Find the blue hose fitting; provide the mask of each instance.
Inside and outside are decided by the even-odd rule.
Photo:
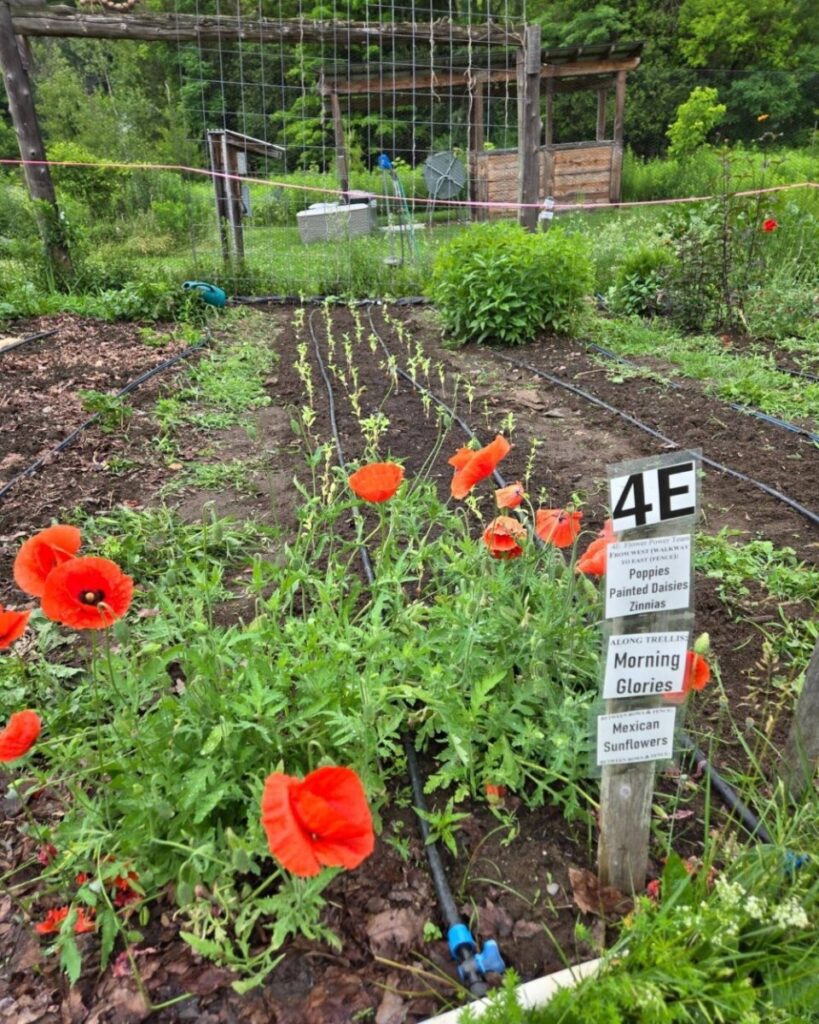
[[[483,976],[488,972],[501,973],[505,970],[505,963],[502,958],[497,942],[492,939],[486,940],[482,951],[478,952],[477,943],[469,929],[466,925],[459,923],[450,928],[447,936],[451,957],[459,963],[458,971],[463,980],[463,974],[461,963],[466,958],[472,959]]]

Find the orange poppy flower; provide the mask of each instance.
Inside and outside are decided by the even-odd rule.
[[[451,496],[458,500],[465,498],[476,484],[491,475],[499,463],[511,449],[509,442],[499,433],[492,442],[477,451],[462,448],[449,461],[456,469],[451,485]],[[469,458],[464,457],[465,452],[469,452]]]
[[[476,454],[476,450],[466,447],[462,447],[448,460],[448,464],[452,466],[457,470],[462,469],[471,458]]]
[[[607,519],[602,530],[598,534],[597,538],[591,542],[586,550],[576,562],[575,571],[594,576],[601,576],[605,574],[607,566],[607,546],[616,539],[613,529],[612,519]]]
[[[133,591],[133,580],[122,572],[116,564],[107,559],[96,557],[74,558],[60,565],[49,574],[42,600],[42,610],[48,618],[76,629],[97,629],[109,626],[124,615],[131,603]]]
[[[507,559],[515,558],[522,554],[522,547],[519,542],[527,537],[525,528],[517,519],[506,516],[499,516],[492,521],[483,533],[483,541],[494,558]]]
[[[524,496],[524,490],[520,480],[512,484],[496,490],[495,495],[497,506],[500,508],[515,508],[519,506],[523,500]]]
[[[15,713],[11,716],[7,725],[0,733],[0,762],[12,761],[23,756],[31,747],[39,736],[41,728],[41,722],[37,713],[30,709]]]
[[[14,578],[19,588],[31,596],[42,597],[47,577],[54,568],[75,556],[81,545],[81,531],[74,526],[54,525],[37,533],[22,545],[16,557],[13,570]]]
[[[66,906],[50,909],[43,921],[35,925],[35,931],[42,935],[53,934],[59,932],[62,924],[70,912],[70,908]],[[95,923],[92,918],[94,911],[90,910],[87,917],[85,907],[78,907],[74,927],[74,932],[79,933],[95,931]]]
[[[686,657],[686,667],[684,676],[682,692],[678,693],[663,694],[663,698],[672,703],[682,703],[691,690],[702,691],[710,681],[711,677],[710,665],[702,656],[693,651],[688,651]]]
[[[27,627],[31,612],[27,611],[20,612],[12,610],[4,610],[0,604],[0,650],[7,648],[23,635]]]
[[[571,511],[560,509],[541,509],[536,512],[535,534],[546,543],[551,543],[560,548],[568,547],[573,544],[580,531],[580,522],[584,513],[577,511]]]
[[[313,771],[302,780],[280,773],[273,773],[266,778],[261,804],[262,822],[267,838],[269,850],[285,869],[301,877],[316,876],[323,865],[355,869],[374,850],[374,836],[371,815],[361,781],[352,768],[328,766]]]
[[[368,502],[377,503],[383,502],[393,497],[404,478],[404,471],[402,467],[392,462],[368,463],[348,477],[348,484],[358,497]]]

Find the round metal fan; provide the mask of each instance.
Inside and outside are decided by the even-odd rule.
[[[444,200],[453,198],[459,194],[466,184],[467,178],[466,170],[461,160],[453,153],[449,151],[442,151],[430,155],[425,162],[423,175],[431,198]]]

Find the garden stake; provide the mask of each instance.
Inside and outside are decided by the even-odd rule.
[[[406,735],[402,737],[413,794],[413,801],[440,909],[447,927],[447,937],[451,955],[458,965],[458,974],[474,999],[486,995],[489,989],[484,974],[488,972],[503,973],[505,965],[496,942],[490,939],[485,942],[483,951],[479,953],[478,946],[467,925],[463,923],[449,885],[437,845],[430,837],[429,825],[424,816],[428,812],[423,792],[423,783],[412,743]],[[337,424],[332,383],[327,372],[313,325],[313,317],[317,311],[313,310],[307,322],[312,338],[319,368],[328,396],[328,412],[339,465],[346,473],[346,464]],[[365,575],[371,586],[376,580],[367,546],[359,545],[359,551]],[[360,514],[356,508],[355,519],[360,520]],[[474,436],[467,426],[467,431]]]

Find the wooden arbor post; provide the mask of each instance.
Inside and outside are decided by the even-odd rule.
[[[540,153],[540,85],[542,65],[541,50],[541,29],[539,25],[532,25],[525,28],[523,45],[519,51],[517,68],[518,90],[518,107],[519,201],[522,205],[519,218],[521,224],[529,231],[536,231],[538,220]]]
[[[623,158],[624,152],[624,115],[626,91],[626,70],[620,70],[616,73],[615,86],[615,105],[613,135],[613,142],[610,185],[610,202],[620,202]]]
[[[12,119],[17,137],[26,182],[31,199],[35,201],[36,216],[48,257],[54,270],[61,279],[69,278],[74,272],[66,244],[60,214],[41,136],[29,78],[21,53],[20,42],[15,35],[9,5],[0,0],[0,64]]]

